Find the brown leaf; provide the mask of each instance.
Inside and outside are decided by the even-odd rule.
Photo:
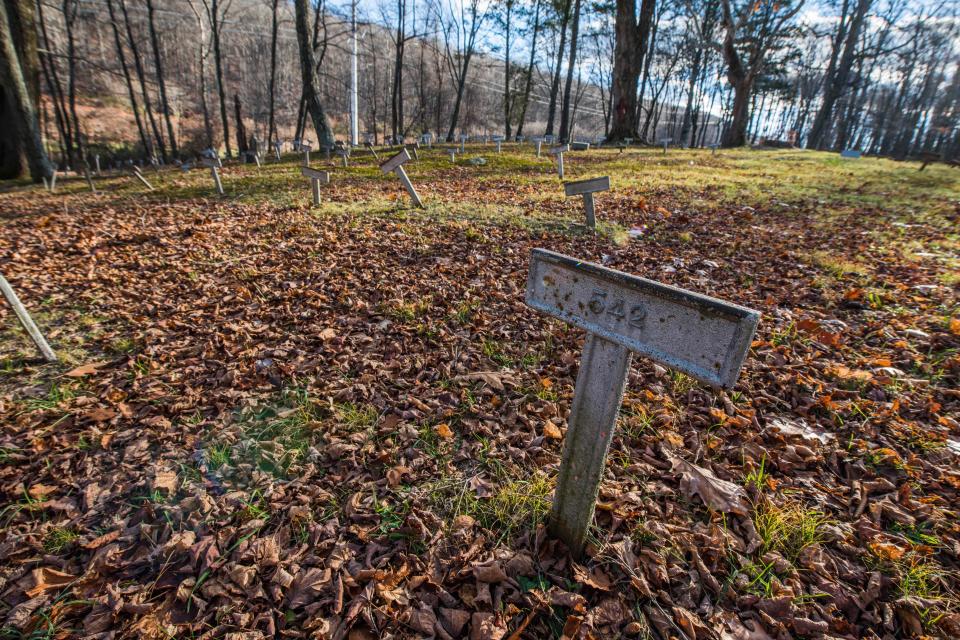
[[[680,457],[667,454],[672,466],[671,471],[681,473],[681,490],[689,497],[695,495],[699,496],[706,506],[713,510],[745,516],[749,513],[749,507],[745,490],[740,486],[716,477],[710,470],[690,463]]]
[[[98,372],[98,369],[106,364],[105,362],[97,362],[95,363],[88,363],[75,368],[64,374],[65,376],[78,378],[93,374]]]
[[[32,574],[35,582],[35,586],[26,592],[27,596],[32,598],[49,590],[61,589],[70,584],[76,579],[76,576],[48,567],[41,567],[33,570]]]

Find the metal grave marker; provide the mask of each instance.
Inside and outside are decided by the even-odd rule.
[[[533,308],[588,331],[584,345],[564,445],[557,486],[549,521],[550,532],[565,542],[574,556],[581,557],[592,519],[606,454],[612,438],[627,379],[633,351],[716,387],[731,388],[735,383],[761,316],[754,310],[542,249],[532,251],[525,302]]]
[[[715,143],[707,146],[712,150],[711,155],[716,155],[717,150],[719,147],[719,145]]]
[[[577,141],[570,144],[571,150],[576,151],[586,151],[590,149],[590,143],[581,141]]]
[[[347,168],[348,166],[348,162],[350,154],[348,150],[342,147],[337,147],[336,153],[341,157],[342,167]]]
[[[448,149],[449,157],[451,163],[455,163],[456,161],[456,152],[457,154],[456,148],[452,147]]]
[[[370,151],[373,156],[375,160],[379,162],[379,156],[376,150],[371,142],[368,141],[364,143],[365,148]]]
[[[610,183],[609,176],[603,177],[564,183],[565,195],[568,197],[579,195],[583,196],[583,202],[587,225],[592,229],[596,229],[594,193],[600,191],[606,191],[610,189]]]
[[[408,192],[415,206],[423,209],[423,205],[416,191],[404,169],[403,164],[411,159],[411,158],[405,147],[398,153],[394,155],[380,166],[382,172],[386,174],[392,172],[396,174]]]
[[[415,161],[419,161],[419,153],[420,145],[419,141],[415,141],[415,142],[407,146],[407,150],[412,151],[413,158]]]
[[[275,156],[277,161],[281,161],[281,157],[282,141],[278,140],[274,142]]]
[[[316,170],[308,167],[301,167],[301,174],[305,177],[309,178],[311,183],[314,206],[320,206],[320,186],[329,184],[329,174],[325,171]]]
[[[541,158],[543,140],[541,139],[537,139],[536,142],[536,156],[538,159]]]
[[[663,153],[666,154],[669,143],[672,141],[672,138],[663,138],[660,142],[663,146]]]
[[[840,154],[842,158],[849,159],[860,159],[862,153],[858,150],[852,149],[843,149]]]
[[[212,177],[214,181],[215,187],[219,195],[224,195],[224,192],[218,170],[217,163],[207,157],[202,160],[203,165],[210,168]]]
[[[312,148],[310,143],[300,142],[299,147],[303,154],[302,162],[302,166],[306,167],[309,166],[310,160],[310,152]]]
[[[94,157],[96,174],[99,178],[101,175],[100,155],[96,154]]]
[[[427,133],[421,134],[421,142],[427,145],[428,149],[432,149],[432,142],[433,138],[432,133]]]
[[[558,177],[563,180],[564,176],[564,153],[569,151],[570,149],[569,145],[562,145],[551,148],[550,152],[556,159],[557,163]]]
[[[20,323],[24,329],[29,335],[45,360],[49,362],[57,362],[58,359],[55,353],[51,348],[23,305],[20,301],[12,287],[4,277],[0,274],[0,290],[12,308]]]
[[[462,155],[465,151],[465,142],[467,141],[468,137],[468,136],[464,134],[460,134],[460,152]]]

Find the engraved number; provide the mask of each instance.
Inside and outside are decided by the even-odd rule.
[[[594,289],[592,297],[588,305],[589,309],[594,313],[599,314],[603,312],[605,307],[605,300],[607,295],[606,291]]]
[[[622,299],[617,299],[610,307],[607,311],[607,314],[613,316],[618,320],[622,320],[625,316],[624,311],[624,303]]]
[[[645,308],[641,305],[637,304],[630,308],[629,325],[632,327],[642,329],[646,313]]]

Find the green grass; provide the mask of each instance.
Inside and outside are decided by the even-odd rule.
[[[753,515],[754,524],[762,544],[759,552],[761,556],[769,551],[776,551],[792,563],[796,562],[803,550],[823,541],[822,527],[830,521],[822,512],[808,508],[798,502],[790,502],[780,505],[765,499],[756,504]]]
[[[56,527],[49,530],[43,538],[43,547],[46,552],[55,555],[59,554],[68,549],[74,544],[79,537],[79,535],[75,530],[62,527]]]

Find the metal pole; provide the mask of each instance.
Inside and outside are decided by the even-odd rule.
[[[406,173],[402,165],[396,167],[395,172],[408,192],[415,205],[420,208],[424,208],[422,203],[414,187]]]

